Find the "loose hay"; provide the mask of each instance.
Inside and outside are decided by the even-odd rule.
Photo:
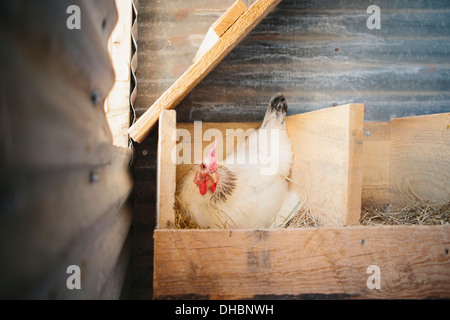
[[[443,225],[450,224],[450,200],[446,202],[441,202],[430,200],[425,200],[412,193],[408,200],[403,208],[399,208],[389,205],[382,209],[371,206],[364,206],[361,213],[360,224],[364,226],[389,225]],[[310,209],[303,202],[295,207],[293,211],[286,221],[276,227],[278,228],[318,228],[323,226],[319,219],[312,214]],[[176,196],[175,209],[175,229],[201,229],[195,218],[182,204],[180,200]]]
[[[312,214],[310,208],[306,207],[308,206],[302,205],[298,210],[296,214],[282,226],[280,227],[283,228],[304,228],[311,227],[318,228],[322,225],[319,220]]]
[[[443,225],[450,224],[450,201],[443,203],[438,203],[433,201],[411,200],[407,205],[399,209],[389,205],[383,209],[371,207],[363,207],[360,222],[364,226],[389,225]],[[318,228],[322,225],[318,219],[313,215],[308,207],[302,206],[292,218],[277,228],[307,228],[309,227]],[[181,204],[177,198],[175,210],[175,229],[200,229],[199,225],[180,208]]]
[[[311,227],[318,228],[322,225],[318,219],[312,215],[311,210],[307,206],[303,205],[298,208],[296,208],[297,212],[293,212],[293,216],[280,226],[277,226],[277,228],[304,228]],[[195,220],[195,217],[184,207],[180,200],[176,196],[175,209],[175,221],[174,225],[175,229],[202,229]]]
[[[389,204],[385,209],[381,209],[370,207],[364,207],[362,211],[360,221],[361,225],[369,226],[380,225],[441,225],[450,224],[450,201],[443,203],[429,200],[427,201],[413,196],[403,208],[395,208]]]
[[[182,203],[176,195],[175,200],[175,213],[174,228],[177,229],[201,229],[199,225],[195,220],[195,218],[191,218],[193,215],[189,213],[189,211],[184,207]]]

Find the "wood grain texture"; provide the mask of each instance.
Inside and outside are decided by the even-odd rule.
[[[65,251],[61,261],[53,266],[51,271],[43,281],[36,283],[32,289],[23,297],[27,299],[82,299],[86,300],[101,299],[111,299],[120,294],[121,282],[125,274],[126,269],[117,269],[128,234],[132,218],[132,214],[126,206],[113,207],[93,225],[80,233],[80,237],[73,242]],[[68,277],[67,268],[70,264],[80,266],[81,278],[81,290],[68,290],[66,283]]]
[[[241,0],[237,0],[218,20],[214,23],[208,31],[204,39],[193,60],[194,64],[209,50],[210,50],[227,29],[243,14],[247,8]]]
[[[62,1],[56,3],[49,1],[39,9],[29,6],[22,10],[17,7],[4,18],[5,23],[0,30],[1,43],[15,43],[1,52],[2,60],[6,61],[1,84],[1,105],[2,121],[0,142],[6,146],[2,150],[1,162],[6,161],[5,165],[38,169],[106,165],[111,157],[111,135],[102,106],[104,100],[114,82],[114,72],[110,62],[106,46],[107,37],[117,21],[117,14],[113,2],[105,1],[99,3],[97,8],[83,1],[74,2]],[[53,23],[56,20],[65,22],[67,18],[66,9],[71,4],[84,5],[92,11],[90,16],[86,16],[82,32],[68,30],[65,23],[56,29]],[[106,22],[104,31],[102,27],[102,20]],[[26,23],[17,23],[22,19],[26,19]],[[5,169],[6,174],[12,170]]]
[[[247,9],[245,5],[241,0],[237,0],[211,27],[219,37],[223,35],[228,28],[245,12],[246,8]]]
[[[364,122],[363,152],[363,172],[362,195],[362,202],[363,206],[367,206],[382,207],[388,205],[390,201],[390,194],[389,190],[390,184],[390,169],[391,161],[390,157],[391,139],[391,122]]]
[[[281,0],[259,0],[243,13],[240,17],[226,32],[209,51],[204,54],[201,59],[192,65],[144,114],[140,117],[136,123],[131,126],[128,132],[131,138],[140,143],[146,136],[156,122],[162,110],[175,108],[188,93],[252,30]]]
[[[5,62],[0,77],[0,248],[0,298],[34,298],[101,297],[102,291],[115,266],[130,226],[131,214],[124,206],[132,187],[129,169],[131,150],[112,146],[112,138],[103,109],[104,101],[114,82],[114,71],[107,51],[107,41],[117,21],[117,13],[114,1],[60,0],[35,3],[16,2],[11,6],[2,5],[0,31],[1,50],[0,59]],[[75,294],[66,289],[67,267],[73,263],[82,267],[85,291]],[[71,30],[65,25],[69,16],[67,10],[70,5],[78,5],[81,11],[81,30]]]
[[[417,196],[422,199],[446,202],[450,200],[450,112],[441,114],[392,119],[391,146],[391,183],[390,192],[391,203],[401,206],[412,196]]]
[[[29,292],[31,286],[48,276],[52,280],[52,269],[70,255],[81,234],[99,221],[119,210],[128,197],[132,187],[132,183],[128,170],[129,161],[131,154],[130,150],[118,148],[114,153],[110,164],[102,167],[63,171],[26,172],[15,175],[17,180],[12,184],[7,184],[10,188],[8,192],[3,195],[6,199],[12,199],[10,210],[5,210],[0,222],[0,253],[3,261],[11,261],[0,266],[2,287],[0,292],[0,296],[11,297],[18,295],[33,294]],[[93,244],[82,242],[75,256],[80,256]],[[41,290],[39,294],[44,296],[49,293]],[[98,232],[106,230],[101,228]],[[99,233],[96,237],[104,235]]]
[[[362,159],[363,114],[364,106],[360,104],[351,104],[287,117],[286,121],[288,133],[293,144],[294,162],[291,173],[291,179],[296,183],[291,183],[291,187],[297,192],[300,199],[305,200],[312,213],[320,219],[324,225],[335,226],[359,224],[361,205]]]
[[[176,164],[172,158],[172,154],[175,150],[176,144],[175,138],[176,132],[176,112],[173,110],[163,110],[159,119],[159,128],[158,157],[157,188],[157,227],[162,229],[167,228],[173,228],[174,226],[175,213],[174,208],[175,203],[176,179]]]
[[[450,243],[450,226],[426,227],[354,227],[333,229],[275,230],[156,230],[154,234],[155,247],[154,270],[154,295],[155,299],[198,298],[216,299],[271,298],[297,299],[319,297],[352,298],[450,298],[450,257],[448,250]],[[369,276],[366,269],[372,265],[379,266],[381,274],[381,290],[369,290],[365,284]]]
[[[129,267],[133,244],[131,233],[126,233],[129,235],[124,242],[120,254],[108,279],[102,289],[101,298],[103,300],[117,300],[121,298],[125,298],[125,299],[129,297],[129,282],[130,276],[126,276],[130,273],[127,272]],[[131,224],[131,218],[128,222]]]

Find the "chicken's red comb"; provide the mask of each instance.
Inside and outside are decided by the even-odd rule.
[[[216,150],[217,144],[217,140],[214,140],[213,146],[212,147],[210,151],[209,152],[209,157],[214,157],[215,159],[216,155]]]
[[[211,171],[215,171],[217,168],[217,159],[216,154],[217,140],[214,140],[214,143],[210,151],[209,152],[208,156],[209,160],[209,167]]]

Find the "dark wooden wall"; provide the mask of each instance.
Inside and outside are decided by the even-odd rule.
[[[118,19],[114,0],[56,0],[34,1],[0,1],[0,59],[1,63],[0,86],[0,298],[79,299],[119,298],[131,251],[132,239],[128,237],[132,214],[125,202],[133,187],[129,171],[130,149],[112,146],[112,138],[103,109],[103,103],[114,82],[114,73],[107,49],[107,40]],[[81,10],[81,30],[69,30],[65,24],[69,16],[66,12],[68,5],[78,5]],[[81,290],[69,290],[66,285],[67,269],[72,264],[81,268]]]
[[[286,93],[290,107],[289,113],[294,114],[345,103],[364,103],[366,107],[365,119],[369,121],[385,121],[397,117],[450,111],[450,1],[417,1],[398,0],[362,1],[308,1],[283,0],[273,12],[254,29],[176,108],[178,121],[256,121],[262,119],[265,108],[271,96],[280,90]],[[208,28],[235,0],[175,0],[169,1],[139,0],[138,95],[135,105],[138,117],[187,69]],[[132,199],[135,216],[133,224],[134,248],[131,268],[133,275],[132,298],[152,298],[153,231],[155,215],[156,161],[157,130],[155,129],[141,145],[135,145],[135,161],[133,171],[135,186]],[[365,23],[370,16],[366,11],[370,4],[377,4],[381,10],[381,30],[369,30]]]

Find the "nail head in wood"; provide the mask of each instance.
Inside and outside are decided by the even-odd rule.
[[[99,92],[94,90],[94,91],[91,92],[91,100],[93,104],[93,105],[97,105],[100,101],[100,96]]]
[[[91,171],[89,177],[89,182],[92,184],[98,181],[99,180],[99,176],[98,173],[97,173],[93,171]]]

